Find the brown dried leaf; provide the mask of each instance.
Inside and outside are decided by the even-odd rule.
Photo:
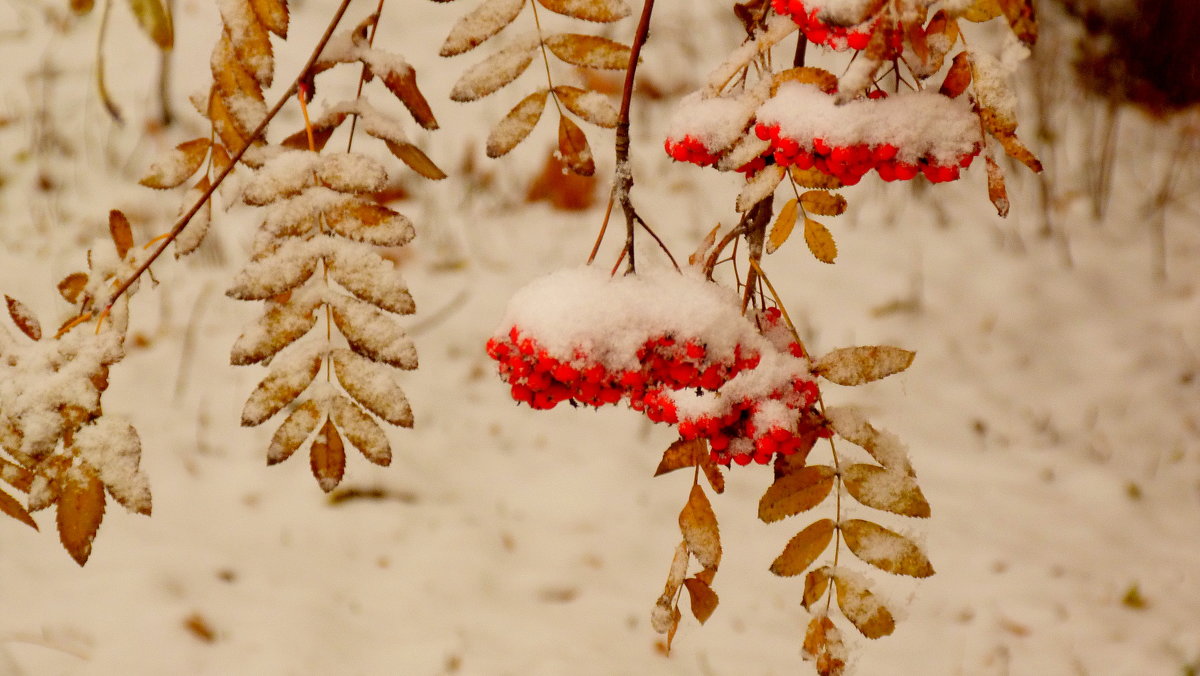
[[[549,90],[542,88],[525,97],[498,122],[489,133],[486,144],[487,157],[498,158],[508,153],[525,139],[539,121],[544,109]]]
[[[25,524],[38,531],[37,523],[21,503],[6,492],[0,489],[0,512]]]
[[[690,254],[688,260],[689,265],[697,265],[708,257],[709,253],[716,241],[716,236],[720,230],[721,226],[719,223],[712,228],[697,247],[695,251]]]
[[[5,294],[8,311],[11,318],[14,323],[26,336],[35,341],[39,340],[42,336],[42,329],[35,315],[21,302]]]
[[[454,85],[449,96],[452,100],[460,102],[472,101],[483,97],[509,84],[524,72],[534,58],[537,44],[536,38],[525,38],[503,49],[467,70]]]
[[[789,237],[793,230],[797,220],[798,212],[798,201],[794,198],[789,200],[780,210],[771,228],[766,245],[766,253],[771,254],[778,250]]]
[[[286,0],[249,0],[255,14],[266,29],[280,37],[286,39],[288,26],[289,16]]]
[[[814,605],[822,598],[829,589],[829,585],[833,572],[833,568],[829,566],[824,566],[811,570],[806,575],[802,604],[806,609],[811,611]]]
[[[392,247],[403,246],[410,242],[415,235],[415,230],[408,218],[385,206],[359,199],[354,199],[342,207],[324,211],[325,224],[338,235],[352,240],[377,246]]]
[[[993,136],[997,139],[1008,155],[1024,164],[1030,169],[1036,173],[1041,173],[1043,170],[1043,165],[1033,152],[1026,147],[1017,137],[1014,133],[997,133],[993,132]]]
[[[701,565],[707,568],[716,568],[719,564],[722,553],[716,516],[707,497],[699,484],[693,484],[688,501],[679,516],[679,524],[689,550]]]
[[[432,180],[440,180],[448,177],[422,150],[412,143],[400,143],[390,140],[385,140],[388,149],[395,156],[423,177]]]
[[[347,296],[338,296],[332,303],[332,313],[335,325],[347,340],[353,351],[370,360],[385,363],[397,368],[408,370],[417,369],[418,359],[415,345],[393,315],[388,314],[369,304]]]
[[[549,36],[544,41],[545,46],[557,57],[566,63],[585,68],[613,70],[625,70],[628,66],[631,53],[630,47],[606,38],[581,34],[564,33]]]
[[[963,93],[971,82],[972,78],[972,70],[968,53],[965,51],[957,53],[938,92],[942,95],[951,98],[955,98]]]
[[[800,200],[806,211],[818,215],[831,217],[840,215],[846,211],[847,201],[842,195],[821,190],[810,190],[805,192],[800,196]]]
[[[831,190],[842,188],[843,184],[838,178],[820,171],[814,168],[803,170],[793,165],[789,170],[792,180],[802,187],[809,188]]]
[[[313,150],[321,152],[335,131],[349,116],[348,113],[338,113],[326,115],[312,123]],[[301,129],[284,139],[280,144],[284,147],[296,150],[309,150],[308,133],[307,129]]]
[[[537,0],[545,7],[551,11],[560,14],[583,20],[595,22],[614,22],[626,17],[632,12],[625,0]]]
[[[747,212],[755,205],[774,193],[776,188],[784,177],[786,170],[779,165],[773,164],[765,167],[749,179],[738,195],[736,203],[736,210],[740,213]]]
[[[572,113],[584,120],[595,125],[605,128],[614,128],[618,122],[619,112],[606,95],[599,92],[585,90],[577,87],[567,86],[556,86],[553,90],[559,101]]]
[[[774,76],[771,86],[771,96],[775,95],[781,85],[787,82],[796,82],[815,85],[826,94],[832,94],[838,91],[838,77],[830,72],[820,68],[810,67],[796,67],[779,72]]]
[[[268,374],[250,395],[243,409],[241,420],[242,426],[257,426],[274,415],[303,392],[313,380],[320,369],[324,354],[324,345],[314,341],[296,347],[275,357],[272,361],[271,368]]]
[[[269,87],[272,82],[274,66],[273,52],[268,31],[258,19],[248,0],[239,0],[235,2],[223,2],[219,4],[224,30],[236,53],[237,60],[259,85]]]
[[[701,439],[688,440],[680,439],[671,444],[665,451],[659,464],[653,476],[657,477],[672,471],[686,467],[692,467],[696,465],[701,453],[707,455],[707,449],[705,440]]]
[[[845,673],[847,653],[840,632],[829,617],[822,615],[812,619],[807,630],[803,645],[803,658],[815,662],[815,668],[819,676],[841,676]]]
[[[224,147],[231,153],[235,155],[247,144],[247,136],[249,132],[243,132],[240,125],[235,119],[219,87],[214,85],[210,93],[208,111],[208,117],[212,124]]]
[[[846,617],[866,638],[875,639],[892,634],[895,628],[895,622],[892,615],[887,608],[856,576],[850,576],[840,573],[834,575],[834,580],[839,608]]]
[[[330,416],[349,442],[356,448],[372,463],[382,466],[388,466],[392,458],[391,448],[386,434],[374,419],[347,398],[339,395],[333,399]]]
[[[928,559],[915,542],[897,533],[872,522],[858,519],[851,519],[841,523],[840,528],[847,547],[860,559],[880,569],[890,573],[921,578],[928,577],[934,574],[934,570]]]
[[[976,22],[982,22],[990,20],[1002,14],[1002,10],[998,0],[976,0],[958,11],[958,15],[969,21]]]
[[[80,567],[86,563],[91,553],[92,543],[103,518],[105,510],[104,484],[94,474],[81,467],[70,467],[59,475],[57,482],[58,494],[56,520],[60,541]]]
[[[759,502],[758,515],[761,521],[769,523],[809,510],[821,503],[829,494],[835,482],[833,468],[825,465],[817,465],[802,468],[775,481],[766,491]]]
[[[151,38],[160,49],[166,50],[173,48],[173,29],[171,17],[160,0],[129,0],[130,8],[142,30]]]
[[[315,311],[320,301],[316,295],[306,295],[302,300],[292,296],[287,303],[268,301],[266,310],[259,320],[246,328],[235,342],[231,350],[230,363],[234,365],[247,365],[257,363],[272,356],[304,335],[312,328],[317,319]]]
[[[364,62],[372,72],[380,78],[391,93],[399,99],[422,128],[429,130],[437,130],[439,126],[428,102],[417,85],[415,70],[408,64],[398,69],[387,63],[388,68],[382,68],[380,64],[370,59],[364,59]]]
[[[718,596],[707,583],[695,577],[685,579],[683,583],[689,595],[691,612],[696,619],[703,625],[717,607],[719,600]]]
[[[196,250],[203,242],[211,223],[212,201],[210,197],[193,216],[186,227],[175,240],[175,257],[178,258],[189,254]],[[202,176],[201,180],[186,193],[180,209],[180,217],[206,193],[211,185],[208,176]]]
[[[338,246],[328,267],[332,279],[360,299],[386,310],[400,314],[412,314],[415,310],[415,304],[405,282],[393,263],[383,258],[370,247],[364,245]]]
[[[113,209],[115,210],[110,210],[109,219],[109,226],[110,234],[115,246],[119,258],[124,259],[128,253],[134,247],[134,242],[130,224],[122,211]]]
[[[879,466],[868,464],[853,464],[843,470],[843,482],[848,492],[861,503],[869,507],[916,518],[928,518],[931,513],[930,507],[915,479],[903,471],[889,470]]]
[[[1004,171],[989,151],[985,157],[988,193],[990,200],[996,208],[999,216],[1006,217],[1010,207],[1005,184]]]
[[[228,34],[222,34],[210,57],[210,64],[213,80],[222,97],[222,102],[226,104],[231,121],[235,124],[239,134],[249,136],[266,113],[266,105],[261,85],[240,61]],[[227,105],[234,101],[238,105]]]
[[[21,492],[29,492],[30,488],[35,477],[34,473],[21,465],[11,462],[0,457],[0,479],[6,482]],[[10,450],[14,447],[19,447],[19,441],[6,438],[1,446],[6,450]],[[9,444],[14,440],[17,444]]]
[[[339,484],[344,474],[346,458],[344,446],[341,438],[332,422],[327,419],[315,438],[310,448],[310,468],[322,490],[329,494]]]
[[[199,169],[211,145],[209,138],[198,138],[180,144],[164,158],[152,164],[147,175],[138,182],[142,185],[157,189],[168,189],[178,186]]]
[[[321,415],[315,402],[311,400],[306,400],[294,408],[288,415],[273,435],[267,454],[267,464],[272,465],[282,462],[287,459],[302,445],[319,423]]]
[[[461,17],[451,30],[440,49],[439,56],[448,57],[467,52],[486,41],[511,23],[520,13],[526,0],[485,0],[473,10]]]
[[[705,441],[701,456],[699,463],[700,468],[715,493],[720,494],[724,493],[725,482],[721,467],[714,462],[707,450],[707,441]]]
[[[813,366],[813,372],[839,385],[854,386],[865,384],[906,370],[911,364],[915,356],[914,352],[891,346],[859,346],[833,350],[818,360]]]
[[[413,427],[413,418],[411,408],[403,390],[397,385],[388,368],[372,362],[347,349],[338,349],[331,352],[335,372],[339,381],[348,394],[374,414],[393,425],[404,427]]]
[[[61,296],[69,303],[74,304],[79,298],[79,296],[86,287],[89,278],[87,274],[82,272],[77,272],[69,275],[63,279],[58,283],[57,288]]]
[[[595,166],[591,150],[585,134],[580,127],[564,115],[560,117],[558,140],[559,153],[565,166],[573,172],[582,176],[592,176],[595,170]]]
[[[837,247],[830,231],[822,224],[810,218],[805,217],[804,237],[810,251],[817,259],[826,264],[834,264],[837,254]]]
[[[835,526],[833,520],[827,518],[816,521],[801,531],[788,542],[783,551],[770,566],[770,571],[779,576],[794,576],[803,573],[824,551],[832,540]]]
[[[1037,42],[1037,23],[1032,0],[999,0],[1000,7],[1007,20],[1014,34],[1025,44],[1031,47]]]

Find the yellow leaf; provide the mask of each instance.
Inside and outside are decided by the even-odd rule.
[[[722,552],[720,542],[717,521],[709,501],[699,484],[693,484],[688,501],[679,516],[679,525],[688,548],[702,566],[716,568],[719,564]]]
[[[840,632],[828,616],[820,615],[812,619],[807,629],[802,648],[804,660],[815,662],[815,667],[819,676],[842,676],[845,672],[846,651]]]
[[[56,520],[60,541],[80,567],[86,563],[90,555],[93,541],[103,518],[105,510],[104,485],[95,474],[78,467],[70,467],[61,473],[57,482],[59,493]]]
[[[880,569],[890,573],[921,578],[928,577],[934,574],[933,567],[918,545],[908,538],[875,523],[858,519],[850,519],[839,525],[848,548],[860,559]]]
[[[915,479],[905,472],[885,469],[879,466],[868,464],[853,464],[843,470],[843,482],[848,492],[858,501],[866,506],[910,517],[927,518],[931,513],[930,507]]]
[[[593,156],[585,134],[577,124],[564,115],[560,117],[558,140],[559,153],[565,166],[573,172],[582,176],[592,176],[595,170]]]
[[[310,466],[313,474],[323,491],[327,493],[333,490],[340,482],[344,474],[346,457],[343,442],[336,428],[328,418],[315,438],[310,449]]]
[[[824,596],[828,589],[833,570],[830,566],[823,566],[807,572],[805,579],[805,585],[802,600],[802,605],[809,610]]]
[[[389,140],[384,141],[391,153],[420,175],[430,180],[440,180],[448,177],[420,148],[410,143],[400,143]]]
[[[552,35],[545,39],[544,44],[555,56],[567,63],[585,68],[616,70],[627,69],[631,52],[629,47],[609,39],[590,35],[564,33]]]
[[[845,212],[847,205],[846,199],[840,195],[822,190],[809,190],[801,195],[800,199],[805,211],[819,215],[832,217],[840,215]]]
[[[822,224],[806,216],[804,233],[805,239],[811,253],[820,261],[829,264],[834,263],[837,255],[837,249],[836,244],[829,230]]]
[[[829,190],[838,189],[843,187],[842,181],[833,176],[812,168],[805,170],[793,165],[789,170],[792,180],[802,187]]]
[[[972,80],[972,70],[967,51],[963,51],[955,55],[951,66],[939,90],[940,95],[955,98],[963,93]]]
[[[798,210],[798,203],[796,199],[790,199],[780,210],[772,227],[767,240],[766,250],[768,254],[774,253],[788,238],[793,230],[797,220]]]
[[[289,15],[286,0],[249,0],[256,15],[265,28],[282,38],[287,38]]]
[[[148,174],[138,182],[142,185],[157,189],[167,189],[177,187],[198,170],[207,154],[211,144],[209,138],[198,138],[180,144],[164,158],[151,166]]]
[[[133,238],[129,221],[121,210],[110,210],[109,219],[109,225],[110,233],[116,249],[119,258],[124,259],[129,251],[133,248],[134,244]]]
[[[838,89],[838,77],[830,72],[820,68],[810,67],[795,67],[775,74],[771,86],[771,94],[775,94],[781,85],[787,82],[796,82],[815,85],[827,94],[835,93]]]
[[[809,525],[790,540],[783,551],[770,566],[771,573],[783,577],[799,575],[805,571],[827,547],[832,539],[835,527],[834,522],[830,519],[821,519]]]
[[[895,628],[895,621],[890,612],[874,594],[869,591],[859,579],[839,573],[834,575],[834,580],[839,608],[846,617],[866,638],[875,639],[892,634]]]
[[[1001,15],[1002,11],[998,0],[976,0],[958,12],[961,17],[969,21],[976,22],[982,22],[990,20]]]
[[[0,489],[0,512],[5,514],[29,526],[35,530],[38,530],[38,526],[29,513],[21,503],[6,492]],[[694,604],[692,609],[695,610]]]
[[[690,606],[693,615],[702,625],[711,616],[718,604],[719,598],[707,583],[695,577],[684,579],[684,586],[689,594]]]
[[[775,481],[766,491],[759,502],[758,515],[760,520],[769,523],[812,509],[827,497],[834,485],[834,470],[825,464],[802,468]]]
[[[656,477],[675,470],[696,465],[701,453],[707,455],[706,442],[702,439],[686,440],[680,439],[671,444],[665,451],[659,464],[655,471],[654,476]]]
[[[901,348],[890,346],[859,346],[833,350],[819,359],[813,366],[813,372],[839,385],[854,386],[865,384],[906,370],[915,358],[915,353]]]
[[[160,0],[129,0],[130,8],[142,29],[156,44],[159,48],[165,50],[173,47],[173,28],[171,18]]]
[[[541,89],[525,97],[503,118],[493,127],[487,139],[486,150],[488,157],[497,158],[508,153],[525,139],[539,121],[544,109],[549,90]]]
[[[560,14],[583,20],[595,22],[613,22],[624,18],[630,14],[631,10],[624,0],[538,0],[542,5],[551,11]]]

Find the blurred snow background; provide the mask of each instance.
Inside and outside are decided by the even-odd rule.
[[[686,615],[670,658],[659,651],[648,619],[679,537],[675,519],[689,489],[685,476],[650,477],[672,433],[625,410],[533,412],[510,401],[482,349],[512,292],[538,275],[584,262],[604,210],[602,198],[586,211],[563,211],[524,199],[555,137],[546,120],[507,160],[483,159],[485,131],[543,76],[534,68],[517,85],[471,105],[445,98],[455,78],[487,50],[444,61],[435,48],[466,6],[408,2],[386,6],[377,42],[412,61],[443,129],[413,135],[452,178],[430,185],[394,163],[410,196],[395,205],[418,226],[418,239],[400,258],[420,308],[412,323],[422,369],[403,378],[419,422],[392,435],[397,460],[386,470],[352,457],[344,485],[366,496],[331,504],[300,459],[266,468],[268,428],[239,428],[241,404],[263,371],[227,366],[229,346],[258,309],[223,297],[232,270],[239,266],[258,214],[243,206],[219,214],[204,252],[154,267],[160,285],[137,294],[130,355],[113,373],[105,411],[128,417],[140,431],[156,504],[150,520],[110,508],[87,567],[80,570],[55,541],[52,516],[41,514],[39,535],[13,522],[0,523],[0,674],[801,674],[802,581],[772,577],[766,568],[804,518],[766,526],[755,519],[755,503],[771,477],[760,467],[733,471],[725,494],[714,499],[727,555],[714,585],[722,604],[703,628]],[[1001,221],[987,201],[981,166],[954,184],[923,187],[866,182],[847,191],[849,214],[827,221],[841,249],[837,264],[825,267],[794,242],[768,259],[766,269],[815,352],[853,344],[895,344],[918,352],[907,373],[857,390],[827,388],[827,401],[866,405],[874,422],[905,439],[935,516],[918,527],[939,574],[917,584],[868,571],[901,617],[895,636],[853,646],[859,674],[1195,674],[1200,668],[1200,243],[1195,116],[1155,121],[1130,108],[1119,111],[1110,198],[1096,213],[1096,166],[1109,125],[1107,104],[1082,95],[1069,72],[1071,28],[1047,8],[1038,66],[1022,66],[1022,135],[1049,166],[1048,184],[1011,169],[1012,215]],[[123,208],[146,239],[169,227],[178,199],[135,185],[155,154],[207,131],[185,97],[207,86],[207,56],[218,25],[208,2],[177,0],[172,99],[177,125],[155,127],[155,52],[120,5],[114,8],[106,53],[111,90],[130,120],[120,128],[106,118],[93,87],[91,65],[99,12],[77,22],[59,4],[12,0],[0,7],[0,288],[57,324],[56,281],[82,266],[83,250],[104,235],[108,208]],[[679,257],[717,223],[731,224],[738,179],[670,161],[660,148],[671,104],[738,42],[740,29],[722,4],[660,3],[641,73],[657,98],[635,101],[635,201]],[[278,81],[291,79],[334,3],[295,3],[290,41],[279,49]],[[612,171],[611,133],[587,128],[602,178]],[[354,73],[324,75],[320,96],[353,95]],[[1172,200],[1155,199],[1168,171],[1177,171]],[[301,125],[292,110],[275,126],[276,139]],[[619,238],[610,236],[597,260],[614,262]],[[374,7],[355,3],[347,18],[351,26]],[[621,40],[633,29],[629,19],[611,28]],[[663,262],[648,244],[640,260]],[[986,29],[977,40],[1001,45]]]

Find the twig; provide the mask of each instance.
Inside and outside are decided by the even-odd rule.
[[[231,172],[251,146],[265,131],[271,121],[298,90],[301,82],[315,63],[336,29],[349,5],[351,0],[341,0],[338,9],[299,74],[282,94],[272,108],[248,137],[243,147],[238,150],[197,201],[182,215],[157,248],[114,292],[106,306],[106,311],[139,279],[178,236]]]
[[[373,47],[373,42],[377,32],[379,19],[380,19],[385,0],[379,0],[377,7],[374,13],[375,20],[372,23],[371,30],[367,40],[368,47]],[[365,62],[361,68],[355,98],[356,101],[360,100],[368,69]],[[356,111],[352,116],[346,153],[350,153],[359,116]]]
[[[655,0],[645,0],[642,11],[632,44],[630,57],[623,88],[622,96],[615,136],[615,146],[616,162],[614,182],[615,186],[614,191],[626,219],[626,241],[624,249],[628,261],[627,273],[635,273],[635,253],[634,249],[636,222],[641,220],[636,213],[630,198],[630,191],[633,186],[632,170],[629,159],[630,145],[630,110],[636,71],[641,49],[647,37]]]
[[[751,266],[747,273],[742,304],[742,313],[746,311],[753,294],[758,276],[758,261],[762,258],[767,226],[773,211],[773,195],[769,195],[749,209],[751,215],[745,237],[749,247],[748,256]]]

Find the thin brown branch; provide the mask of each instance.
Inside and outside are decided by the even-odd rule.
[[[634,182],[629,158],[630,146],[630,110],[637,68],[641,49],[647,37],[655,0],[645,0],[642,11],[632,44],[630,58],[626,73],[615,136],[616,165],[614,182],[616,198],[622,208],[626,221],[626,240],[624,251],[628,261],[627,273],[635,273],[635,252],[634,248],[636,224],[640,220],[630,198],[630,193]]]
[[[368,36],[367,43],[369,47],[373,47],[373,43],[376,35],[385,0],[380,0],[373,15],[375,19],[372,23],[370,32]],[[364,86],[368,69],[364,62],[360,70],[360,74],[356,90],[355,101],[361,99],[362,90]],[[351,152],[354,137],[359,115],[353,112],[347,145],[347,153]]]

